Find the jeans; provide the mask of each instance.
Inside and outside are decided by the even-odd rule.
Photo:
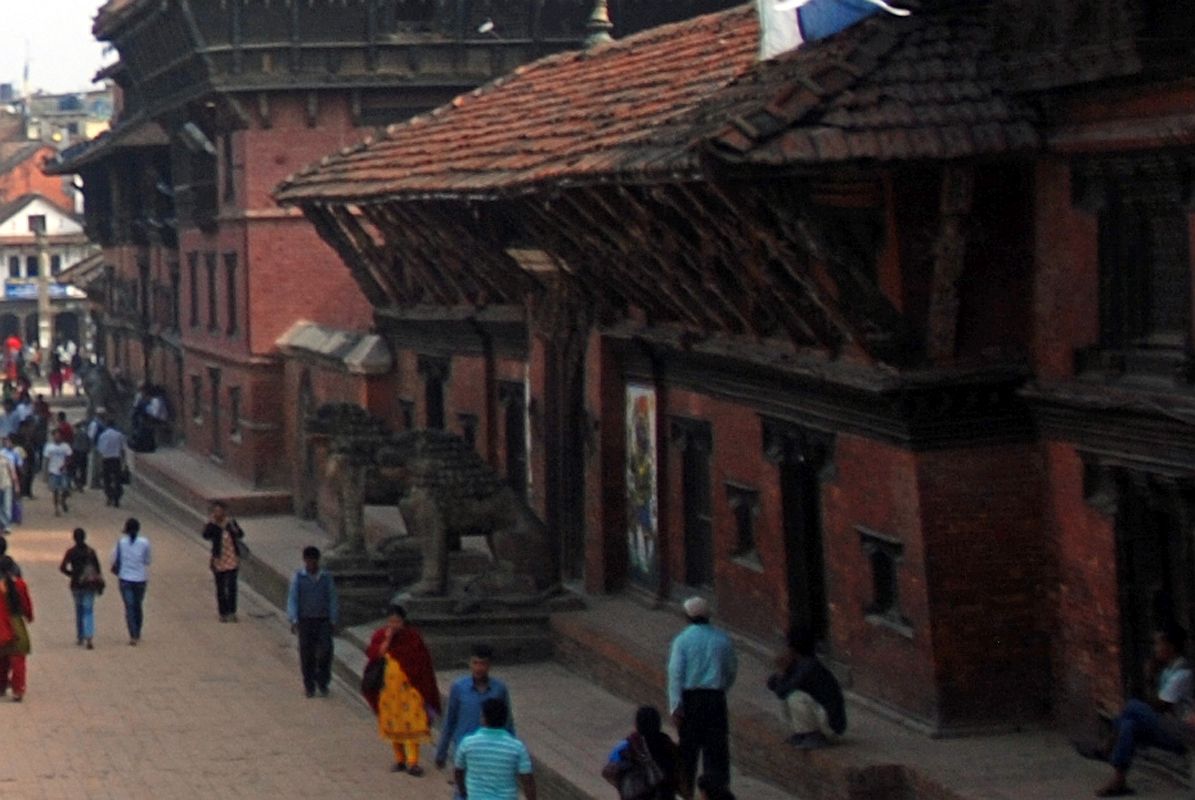
[[[94,603],[96,594],[93,590],[72,589],[72,594],[74,598],[76,618],[76,629],[77,639],[88,640],[94,637]]]
[[[10,484],[8,488],[0,489],[0,527],[7,529],[12,525],[12,514],[13,488]]]
[[[330,684],[333,647],[332,634],[332,625],[329,618],[299,618],[298,623],[298,640],[301,671],[304,687],[309,693],[318,686],[321,690],[326,690]]]
[[[238,570],[218,571],[214,572],[218,610],[219,615],[223,617],[237,614],[237,590]]]
[[[1113,767],[1121,771],[1127,771],[1131,763],[1135,750],[1139,746],[1150,746],[1180,754],[1186,752],[1186,747],[1174,732],[1167,730],[1167,718],[1157,712],[1147,704],[1139,700],[1130,700],[1114,722],[1116,741],[1109,760]]]
[[[130,638],[135,639],[140,639],[143,621],[143,612],[142,607],[147,585],[145,582],[136,582],[121,580],[120,585],[121,596],[125,606],[126,621]]]
[[[696,689],[683,691],[681,707],[683,714],[678,733],[680,753],[686,786],[695,786],[699,755],[703,762],[703,774],[718,775],[728,784],[730,777],[729,763],[728,722],[726,695],[724,691],[708,689]]]

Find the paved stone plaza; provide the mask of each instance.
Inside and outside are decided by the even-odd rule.
[[[295,648],[283,616],[243,586],[239,625],[219,624],[205,550],[196,541],[164,530],[165,521],[134,494],[121,510],[106,508],[98,490],[72,496],[70,514],[54,518],[41,480],[35,486],[36,501],[26,501],[26,522],[10,536],[10,552],[19,562],[29,583],[35,609],[27,695],[23,705],[0,699],[0,723],[8,733],[0,762],[0,797],[13,800],[128,798],[310,798],[355,797],[421,798],[447,796],[446,775],[433,770],[419,779],[389,773],[390,747],[378,738],[371,714],[350,688],[335,683],[330,699],[304,699],[299,681]],[[113,579],[97,604],[96,649],[90,652],[75,646],[72,598],[57,567],[75,526],[83,526],[105,564],[124,518],[138,516],[154,547],[142,644],[128,646],[122,604]]]

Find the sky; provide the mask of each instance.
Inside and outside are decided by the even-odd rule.
[[[114,55],[104,55],[103,46],[90,35],[93,18],[104,0],[0,0],[3,11],[0,27],[0,83],[13,83],[19,91],[27,51],[30,65],[30,89],[58,93],[92,88],[91,78],[103,64],[114,60]]]

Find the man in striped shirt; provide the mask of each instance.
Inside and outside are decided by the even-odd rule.
[[[502,700],[491,698],[482,703],[482,728],[462,739],[455,753],[455,780],[459,795],[470,800],[518,800],[520,785],[527,800],[536,800],[536,788],[529,754],[524,744],[505,729],[509,710]]]

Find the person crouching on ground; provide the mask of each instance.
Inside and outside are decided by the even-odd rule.
[[[77,527],[73,532],[74,546],[67,550],[60,564],[60,572],[70,577],[70,589],[75,603],[77,644],[89,650],[93,649],[94,624],[94,602],[97,595],[103,591],[105,585],[96,551],[86,544],[86,531]]]
[[[845,704],[840,684],[833,674],[816,656],[814,636],[809,628],[799,627],[790,632],[788,650],[777,659],[778,671],[768,678],[766,686],[784,702],[784,713],[794,732],[788,741],[800,749],[810,749],[826,746],[843,734],[846,728]]]
[[[670,737],[661,730],[661,715],[654,706],[642,706],[636,712],[635,731],[615,746],[601,775],[619,791],[620,798],[631,796],[645,800],[674,800],[679,789],[682,771],[679,750]]]
[[[391,742],[395,759],[393,772],[406,772],[415,778],[425,773],[419,762],[420,744],[431,741],[430,722],[441,713],[440,695],[430,654],[419,632],[407,622],[406,610],[396,603],[390,607],[386,625],[374,632],[366,652],[368,660],[385,659],[384,686],[378,694],[366,693],[366,698],[377,716],[379,732],[382,738]]]
[[[1137,746],[1149,746],[1180,754],[1186,752],[1184,741],[1188,720],[1194,707],[1192,670],[1183,653],[1187,640],[1187,633],[1179,626],[1171,625],[1154,634],[1153,663],[1161,670],[1157,675],[1157,696],[1148,703],[1138,699],[1130,700],[1113,723],[1113,735],[1103,748],[1079,748],[1083,755],[1108,761],[1114,769],[1113,777],[1095,793],[1100,797],[1114,797],[1130,795],[1134,792],[1127,785],[1127,775]]]
[[[33,622],[33,607],[26,582],[17,575],[15,564],[11,557],[5,556],[0,559],[0,642],[6,642],[0,649],[0,695],[11,685],[13,702],[21,702],[26,692],[27,684],[26,659],[32,650],[27,625]]]

